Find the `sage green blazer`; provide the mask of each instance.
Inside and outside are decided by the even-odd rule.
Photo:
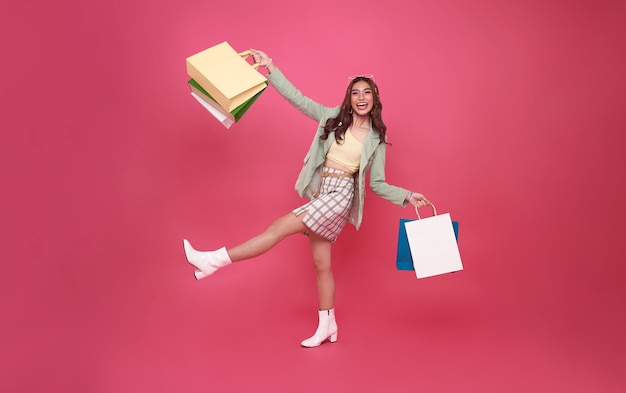
[[[332,143],[335,139],[334,133],[330,133],[328,139],[324,140],[319,139],[324,132],[324,126],[328,118],[334,117],[338,115],[340,107],[326,107],[303,95],[284,75],[279,69],[275,68],[273,72],[267,78],[277,91],[300,112],[318,122],[318,126],[310,148],[304,159],[303,166],[296,182],[295,188],[299,195],[311,199],[317,188],[321,179],[320,172],[326,159],[326,155]],[[355,193],[348,221],[358,229],[362,221],[365,192],[365,176],[368,170],[370,171],[370,187],[372,191],[381,197],[403,207],[407,204],[406,197],[410,191],[403,188],[388,184],[385,179],[385,166],[386,144],[380,142],[378,133],[371,128],[363,145],[360,167],[355,179]]]

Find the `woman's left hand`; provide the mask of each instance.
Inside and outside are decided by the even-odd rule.
[[[427,200],[424,195],[423,195],[419,193],[413,192],[410,197],[408,202],[410,203],[417,208],[423,207],[429,205],[430,205],[430,201]]]

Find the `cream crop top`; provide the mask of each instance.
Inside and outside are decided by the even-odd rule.
[[[327,158],[347,168],[353,173],[358,171],[360,163],[362,147],[362,143],[355,138],[349,129],[345,131],[343,143],[339,144],[334,140],[327,154]]]

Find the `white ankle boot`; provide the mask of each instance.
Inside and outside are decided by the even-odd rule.
[[[319,320],[318,327],[314,335],[306,340],[302,341],[301,345],[308,348],[317,347],[327,339],[333,343],[337,341],[337,332],[338,330],[335,318],[334,308],[327,310],[318,310]]]
[[[210,251],[206,252],[202,251],[198,251],[193,248],[187,239],[183,239],[183,243],[186,256],[190,264],[194,265],[197,269],[194,273],[197,280],[201,279],[212,274],[219,269],[232,263],[225,247],[219,249],[214,251]]]

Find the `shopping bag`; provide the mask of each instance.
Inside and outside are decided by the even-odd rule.
[[[396,266],[397,270],[414,270],[412,257],[411,257],[409,245],[407,236],[406,232],[405,223],[415,220],[413,219],[407,219],[401,218],[399,223],[398,238],[396,257]]]
[[[187,74],[193,79],[224,109],[229,113],[262,91],[267,87],[267,78],[257,71],[258,64],[251,65],[245,58],[251,54],[249,50],[238,54],[226,41],[186,58]]]
[[[449,213],[437,215],[435,206],[431,204],[433,211],[433,216],[426,218],[421,218],[417,210],[418,219],[404,222],[408,244],[413,265],[417,278],[424,278],[462,270],[463,267],[457,242],[457,237],[455,229]]]
[[[221,123],[228,129],[233,125],[235,121],[231,119],[227,116],[217,107],[208,102],[193,91],[192,90],[191,95]]]
[[[263,91],[260,92],[230,112],[227,111],[218,104],[213,97],[194,80],[190,79],[188,82],[192,96],[204,107],[219,121],[228,129],[233,124],[241,119],[241,118],[258,98]]]
[[[401,218],[399,221],[398,240],[397,244],[396,261],[396,266],[397,270],[415,270],[413,264],[413,259],[412,259],[407,236],[406,232],[405,223],[410,222],[416,219],[409,219]],[[459,240],[458,239],[459,231],[459,223],[456,221],[452,221],[452,224],[455,235],[455,239]]]

